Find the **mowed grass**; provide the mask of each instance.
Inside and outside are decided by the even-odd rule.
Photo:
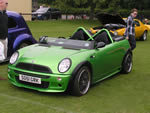
[[[134,63],[132,72],[129,74],[118,74],[95,85],[91,87],[88,93],[84,96],[80,97],[76,97],[69,95],[65,93],[42,93],[35,91],[30,90],[16,87],[9,83],[7,76],[7,64],[0,65],[0,77],[6,78],[6,80],[0,80],[0,113],[150,113],[150,34],[148,40],[143,42],[144,41],[137,41],[137,47],[133,53],[133,61]],[[64,21],[58,20],[60,21],[46,21],[42,22],[38,21],[32,22],[27,22],[32,32],[34,37],[38,40],[41,35],[47,35],[53,37],[63,36],[67,37],[71,35],[75,31],[77,27],[82,26],[88,28],[99,25],[97,21]]]
[[[54,20],[50,21],[38,21],[28,22],[28,23],[33,34],[36,39],[39,39],[40,36],[58,37],[68,37],[72,35],[77,29],[79,27],[86,27],[84,28],[88,29],[92,27],[98,26],[99,24],[99,22],[97,21],[80,20],[67,20],[69,21],[64,20],[60,20],[56,21],[57,20]]]

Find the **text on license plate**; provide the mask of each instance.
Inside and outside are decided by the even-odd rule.
[[[31,83],[37,84],[41,84],[41,78],[29,76],[21,74],[19,76],[19,80]]]

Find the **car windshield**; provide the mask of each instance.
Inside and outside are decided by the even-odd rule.
[[[43,12],[44,13],[48,11],[48,8],[41,8],[36,11],[37,12]]]
[[[65,48],[72,49],[93,49],[94,47],[94,41],[90,41],[76,40],[69,39],[57,38],[47,38],[46,41],[47,44],[51,46],[61,46]]]

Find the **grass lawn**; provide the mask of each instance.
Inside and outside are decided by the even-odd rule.
[[[80,97],[76,97],[63,93],[42,93],[35,91],[30,90],[16,87],[9,83],[7,77],[7,64],[0,64],[0,77],[6,78],[6,80],[0,80],[0,113],[150,113],[150,54],[150,34],[148,40],[143,42],[141,41],[137,41],[137,47],[133,53],[133,61],[134,63],[132,72],[128,75],[124,74],[118,74],[95,85],[91,87],[88,93],[84,96]],[[38,41],[38,37],[47,35],[53,37],[63,36],[67,37],[71,35],[75,31],[77,27],[82,26],[86,28],[94,27],[98,25],[98,21],[64,21],[58,20],[60,21],[43,21],[45,22],[40,21],[28,22],[28,24],[34,36]]]

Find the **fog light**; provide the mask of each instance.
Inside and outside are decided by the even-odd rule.
[[[62,85],[60,84],[57,85],[60,87],[62,87]]]
[[[60,77],[58,77],[57,80],[60,81],[63,79]]]

